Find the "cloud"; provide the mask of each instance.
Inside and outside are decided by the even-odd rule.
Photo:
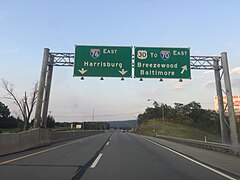
[[[199,50],[194,50],[190,53],[196,55],[200,55],[201,53],[201,51]]]
[[[210,88],[211,88],[215,86],[215,81],[206,81],[204,84],[205,87]]]
[[[236,67],[231,70],[231,74],[240,74],[240,67]]]
[[[153,88],[149,90],[149,94],[154,95],[158,93],[159,93],[159,88]]]
[[[191,84],[186,82],[182,82],[180,83],[176,83],[174,89],[175,90],[180,90],[185,88],[186,87],[190,86]]]
[[[232,78],[231,81],[232,87],[235,88],[239,88],[240,86],[240,78]]]
[[[213,71],[209,70],[206,70],[202,73],[205,74],[213,74]]]

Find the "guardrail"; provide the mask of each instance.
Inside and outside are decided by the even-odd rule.
[[[238,146],[231,145],[227,144],[216,143],[212,142],[208,142],[200,141],[196,140],[188,139],[173,137],[166,136],[160,135],[156,135],[157,138],[164,139],[166,140],[175,142],[192,146],[205,149],[216,151],[228,154],[233,154],[239,156],[240,156],[240,145]]]

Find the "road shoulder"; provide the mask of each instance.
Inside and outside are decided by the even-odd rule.
[[[240,167],[239,169],[240,162],[240,158],[234,155],[230,155],[214,151],[198,148],[181,144],[157,138],[145,136],[144,137],[162,145],[172,149],[192,158],[215,168],[223,171],[227,173],[231,174],[240,178]]]

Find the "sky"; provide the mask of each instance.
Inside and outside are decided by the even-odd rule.
[[[189,0],[170,0],[166,1],[160,0],[73,0],[66,1],[60,0],[42,1],[26,0],[0,0],[0,78],[8,81],[14,85],[14,90],[19,99],[23,96],[25,91],[30,93],[35,82],[39,81],[43,52],[43,48],[49,48],[51,52],[74,52],[75,45],[129,46],[158,47],[190,47],[190,56],[211,56],[215,55],[220,56],[222,52],[227,52],[230,71],[233,95],[240,95],[240,10],[240,0],[203,0],[199,1]],[[136,119],[139,113],[143,113],[147,107],[153,107],[152,103],[146,100],[153,99],[160,103],[164,103],[173,106],[175,102],[186,104],[192,101],[199,102],[205,109],[214,109],[214,98],[216,91],[213,71],[191,70],[192,80],[186,79],[181,83],[176,79],[164,79],[162,83],[157,79],[144,79],[143,83],[136,78],[126,78],[124,82],[117,78],[105,78],[104,82],[97,78],[87,78],[83,81],[73,75],[73,67],[54,67],[50,98],[49,111],[56,121],[103,121]],[[20,113],[13,101],[4,98],[6,92],[0,87],[0,101],[8,106],[14,116],[20,116]]]

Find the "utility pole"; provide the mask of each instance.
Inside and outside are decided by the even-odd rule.
[[[164,126],[165,119],[164,108],[164,104],[162,102],[162,114],[163,124],[163,128]]]

